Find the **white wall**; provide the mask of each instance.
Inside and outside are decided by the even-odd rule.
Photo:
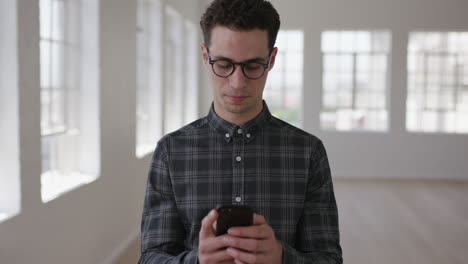
[[[11,264],[35,263],[42,264],[66,263],[71,264],[85,264],[108,263],[138,234],[140,223],[147,173],[150,162],[150,154],[139,161],[135,156],[136,50],[136,1],[120,0],[100,0],[100,42],[101,136],[101,177],[94,182],[74,190],[46,204],[41,203],[40,182],[41,169],[40,150],[40,112],[39,37],[38,0],[18,0],[18,59],[21,171],[21,214],[0,224],[0,263]],[[196,1],[171,0],[185,16],[198,23],[199,13],[199,6]]]
[[[468,179],[468,135],[419,134],[405,132],[406,80],[406,53],[408,32],[418,30],[459,30],[468,31],[468,1],[452,0],[353,0],[349,1],[339,0],[271,0],[280,14],[283,29],[303,29],[305,35],[304,86],[304,129],[320,137],[324,142],[328,152],[332,168],[332,172],[335,178],[407,178],[430,179]],[[321,100],[321,77],[320,36],[322,31],[335,29],[386,29],[392,31],[392,59],[390,93],[390,131],[386,133],[352,133],[322,131],[319,126],[319,116]],[[205,98],[210,98],[210,93]]]

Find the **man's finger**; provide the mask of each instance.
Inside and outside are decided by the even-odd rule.
[[[232,256],[235,259],[241,261],[240,263],[260,263],[259,255],[254,253],[248,252],[247,252],[230,247],[227,249],[228,254]]]
[[[208,238],[204,240],[200,240],[199,246],[198,251],[199,249],[199,255],[211,255],[213,258],[214,254],[223,255],[221,254],[217,254],[221,252],[226,252],[225,248],[229,246],[228,245],[223,238],[225,235],[221,236]]]
[[[218,250],[212,253],[211,253],[208,259],[210,263],[232,263],[233,261],[233,257],[225,250]]]
[[[213,222],[212,227],[215,234],[216,234],[217,226],[217,220]]]
[[[248,264],[239,260],[235,259],[235,264]]]
[[[202,223],[200,233],[200,239],[204,239],[208,238],[213,237],[215,236],[213,228],[213,223],[217,220],[218,216],[218,215],[217,211],[213,209],[210,212],[202,221]]]
[[[227,235],[223,237],[223,241],[227,246],[249,252],[260,252],[265,251],[265,245],[264,240],[253,239],[249,238],[244,238]]]
[[[258,214],[254,214],[253,219],[253,225],[261,225],[266,224],[266,218],[265,220],[264,216]]]
[[[257,225],[246,227],[232,227],[228,230],[228,234],[234,236],[246,238],[259,239],[265,239],[269,238],[272,234],[272,228],[265,224],[262,225]]]

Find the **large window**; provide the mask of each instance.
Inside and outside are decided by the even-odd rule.
[[[197,34],[199,29],[195,24],[188,20],[185,20],[184,24],[185,34],[185,45],[184,49],[185,53],[185,74],[186,72],[185,81],[185,88],[184,123],[186,124],[199,118],[198,111],[198,105],[199,107],[198,98],[199,92],[198,87],[199,80],[198,78],[199,74],[198,70],[199,70],[198,66],[201,61],[198,50],[199,45]]]
[[[388,127],[388,86],[390,46],[390,33],[385,31],[327,31],[322,33],[323,79],[323,86],[321,120],[321,127],[325,129],[347,131],[355,130],[376,131],[386,131]]]
[[[264,97],[268,104],[273,115],[294,125],[300,127],[302,126],[302,115],[301,117],[302,105],[303,73],[303,60],[304,54],[303,47],[304,39],[303,32],[298,30],[280,30],[277,39],[276,44],[278,51],[274,67],[269,74],[265,91],[264,92]]]
[[[198,66],[199,62],[198,53],[198,44],[197,28],[194,23],[184,18],[177,10],[160,0],[138,0],[137,63],[138,88],[137,93],[137,130],[136,151],[137,157],[142,157],[154,150],[156,142],[162,135],[173,131],[198,118]]]
[[[142,157],[147,154],[153,151],[158,138],[162,135],[163,110],[162,105],[162,64],[162,9],[160,0],[138,0],[138,7],[137,55],[137,136],[136,140],[137,144],[136,153],[138,157]]]
[[[98,103],[99,95],[98,91],[97,34],[97,2],[89,0],[40,0],[40,48],[41,82],[41,124],[42,146],[42,166],[41,185],[42,201],[47,202],[78,186],[92,181],[97,178],[99,170],[99,144]]]
[[[406,124],[409,131],[420,132],[463,133],[468,133],[468,32],[414,32],[409,35],[408,56],[408,81],[407,114]]]
[[[13,216],[20,212],[20,188],[19,165],[19,127],[18,96],[17,48],[16,31],[17,26],[16,19],[16,1],[10,0],[2,0],[0,3],[0,222]]]
[[[196,28],[192,22],[183,18],[181,14],[171,7],[167,6],[165,9],[165,56],[164,64],[165,84],[165,102],[164,133],[172,132],[188,122],[193,121],[197,118],[198,112],[198,61],[197,57],[198,51]]]

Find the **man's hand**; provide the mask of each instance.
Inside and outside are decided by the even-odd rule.
[[[273,229],[267,224],[265,218],[260,215],[254,214],[254,218],[253,225],[248,227],[233,227],[228,230],[228,234],[221,238],[224,241],[223,246],[228,245],[227,253],[234,258],[236,264],[281,264],[283,251],[282,244],[276,240]]]
[[[233,257],[225,250],[228,246],[223,239],[228,235],[218,236],[218,238],[215,234],[215,222],[218,218],[218,214],[216,210],[212,210],[202,221],[201,229],[199,235],[198,260],[200,264],[231,264],[235,263]]]

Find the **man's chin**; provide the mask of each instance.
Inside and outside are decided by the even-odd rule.
[[[234,114],[242,114],[248,112],[248,108],[244,105],[235,105],[231,104],[229,105],[225,105],[225,107],[226,111],[227,111]]]

